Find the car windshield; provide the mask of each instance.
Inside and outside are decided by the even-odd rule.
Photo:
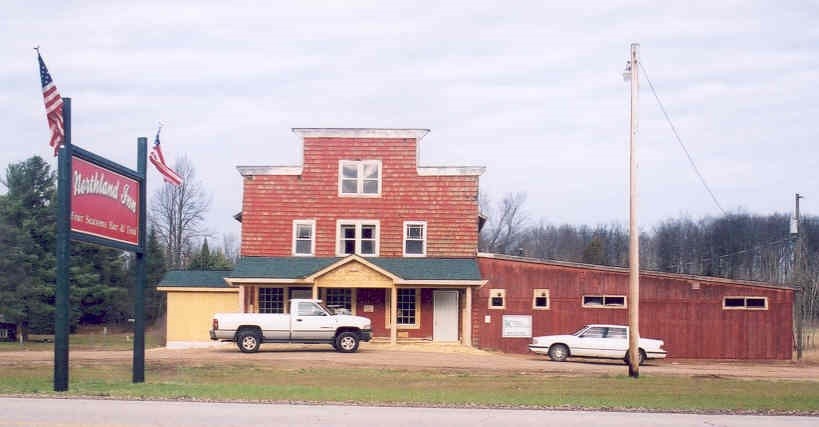
[[[580,336],[582,332],[584,332],[587,328],[588,330],[588,326],[583,326],[583,327],[576,331],[570,334],[576,336]]]

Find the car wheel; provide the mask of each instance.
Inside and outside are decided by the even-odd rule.
[[[337,336],[336,341],[335,347],[337,351],[344,353],[351,353],[356,352],[359,346],[359,338],[357,334],[352,332],[342,332]]]
[[[565,361],[569,355],[569,350],[567,346],[563,344],[555,344],[549,347],[548,355],[551,360],[561,362]]]
[[[645,351],[643,349],[639,349],[639,365],[644,365],[647,358]],[[630,364],[629,360],[629,353],[627,352],[625,358],[624,356],[624,361],[627,365]]]
[[[261,343],[261,338],[257,332],[250,330],[243,330],[238,333],[236,341],[238,349],[244,353],[254,353],[258,351]]]

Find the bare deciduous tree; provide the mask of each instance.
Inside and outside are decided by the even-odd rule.
[[[168,267],[173,268],[182,268],[186,263],[186,256],[190,251],[193,240],[205,234],[204,225],[204,215],[210,206],[210,198],[200,182],[195,179],[195,172],[192,164],[185,156],[175,162],[174,168],[183,180],[183,185],[176,186],[166,183],[154,193],[151,208],[151,224],[160,240],[164,245],[167,252]]]
[[[518,249],[518,242],[521,235],[525,230],[528,219],[523,209],[523,205],[526,199],[526,193],[507,193],[500,202],[494,207],[490,205],[489,200],[485,197],[481,199],[481,209],[488,213],[488,220],[481,233],[481,246],[484,251],[496,253],[515,254]]]

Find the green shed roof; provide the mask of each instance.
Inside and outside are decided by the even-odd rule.
[[[216,270],[212,271],[194,270],[171,270],[165,274],[157,286],[166,287],[190,287],[213,288],[230,288],[223,279],[231,275],[231,270]]]

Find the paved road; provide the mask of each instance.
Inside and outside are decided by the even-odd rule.
[[[177,427],[200,426],[341,426],[388,425],[398,427],[455,426],[513,426],[517,427],[559,425],[634,426],[812,426],[819,426],[819,417],[791,417],[712,415],[571,411],[381,407],[322,405],[256,404],[159,401],[136,401],[63,399],[0,398],[0,427],[29,427],[44,426],[57,427],[100,426],[113,427],[170,426]]]

